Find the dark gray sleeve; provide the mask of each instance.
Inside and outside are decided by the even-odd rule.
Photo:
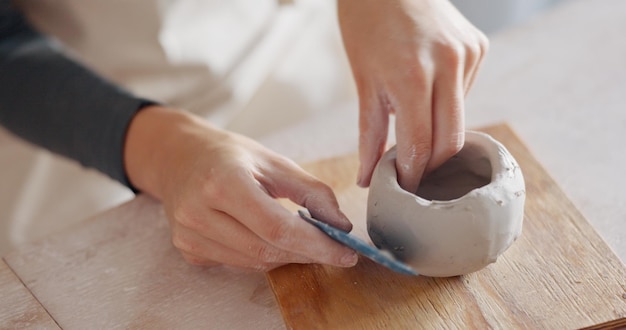
[[[133,116],[142,107],[152,102],[135,97],[97,75],[64,54],[58,45],[30,27],[22,15],[12,7],[8,1],[0,0],[0,124],[24,139],[57,153],[78,161],[84,166],[95,168],[132,189],[124,170],[123,161],[123,149],[126,131]]]

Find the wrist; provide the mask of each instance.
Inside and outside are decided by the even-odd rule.
[[[185,148],[189,148],[192,141],[189,137],[197,133],[200,128],[206,135],[208,125],[200,119],[186,112],[157,105],[152,105],[142,109],[135,115],[130,124],[126,136],[124,150],[124,164],[127,176],[131,184],[139,190],[162,200],[170,181],[176,174],[177,164],[194,153],[186,152]]]

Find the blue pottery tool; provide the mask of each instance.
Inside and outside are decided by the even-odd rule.
[[[298,213],[300,217],[316,227],[333,239],[353,249],[362,255],[396,272],[409,275],[420,275],[409,266],[397,260],[390,254],[376,248],[368,244],[356,236],[348,233],[311,217],[307,211],[299,210]]]

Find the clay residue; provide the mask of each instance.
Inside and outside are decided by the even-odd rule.
[[[465,148],[459,153],[438,168],[427,175],[422,180],[416,194],[424,199],[431,200],[445,201],[459,198],[473,190],[489,184],[491,181],[492,168],[488,158],[486,156],[479,153],[479,149],[474,146],[470,146]]]

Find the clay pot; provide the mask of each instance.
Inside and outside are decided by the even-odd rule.
[[[398,184],[395,164],[396,156],[395,146],[384,154],[374,172],[368,196],[367,225],[370,237],[376,246],[391,253],[423,275],[438,277],[456,276],[480,270],[496,260],[513,242],[521,234],[525,196],[524,180],[520,167],[505,147],[487,134],[468,131],[463,149],[455,156],[422,179],[419,189],[415,194],[403,190]]]

